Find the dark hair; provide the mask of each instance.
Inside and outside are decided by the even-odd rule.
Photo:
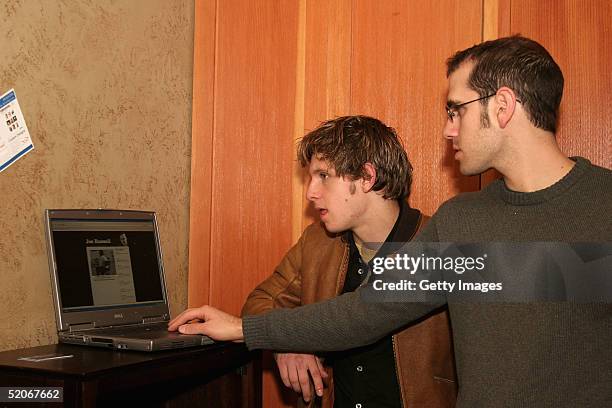
[[[387,126],[379,120],[371,117],[363,116],[345,116],[323,122],[320,126],[303,137],[299,142],[297,149],[297,157],[302,167],[306,167],[314,157],[327,162],[334,168],[337,175],[350,177],[354,180],[360,178],[369,178],[363,166],[367,163],[371,163],[376,170],[376,178],[372,191],[382,191],[384,199],[403,199],[409,195],[412,178],[412,168],[402,144],[393,128]]]
[[[531,122],[537,127],[555,133],[557,123],[558,111],[562,96],[564,81],[563,75],[559,67],[545,48],[537,42],[519,35],[515,35],[481,43],[459,52],[447,60],[447,76],[449,76],[465,62],[473,62],[474,66],[468,82],[470,87],[476,91],[482,97],[495,93],[501,86],[507,86],[514,91],[528,115]],[[481,104],[485,105],[489,100],[483,100]]]

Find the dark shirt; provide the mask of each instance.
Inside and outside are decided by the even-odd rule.
[[[387,336],[377,342],[370,345],[332,354],[326,358],[333,368],[334,378],[334,408],[340,408],[401,407],[401,392],[398,381],[394,353],[392,336]],[[364,281],[369,274],[371,266],[363,261],[354,240],[352,232],[347,232],[346,237],[349,247],[349,263],[342,293],[355,291]],[[417,227],[419,216],[419,212],[400,205],[400,213],[392,230],[384,242],[392,242],[396,238],[399,221],[403,215],[412,217],[410,225],[413,229]]]

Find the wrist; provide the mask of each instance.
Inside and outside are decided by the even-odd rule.
[[[244,342],[244,335],[243,331],[242,320],[241,318],[237,318],[234,332],[234,336],[235,342]]]

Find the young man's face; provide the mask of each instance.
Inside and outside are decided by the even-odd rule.
[[[465,105],[457,109],[453,120],[448,119],[444,128],[444,136],[451,141],[455,152],[455,159],[459,161],[459,167],[462,174],[467,175],[473,175],[481,173],[494,166],[494,160],[500,148],[500,140],[497,134],[491,128],[492,124],[490,120],[487,128],[483,127],[481,115],[486,112],[488,105],[482,106],[479,100]],[[456,105],[480,98],[478,93],[468,87],[468,79],[474,64],[469,62],[463,64],[449,76],[449,89],[447,99],[448,105]],[[490,103],[492,97],[486,100]]]
[[[308,168],[310,179],[306,195],[307,199],[312,202],[327,230],[334,233],[351,230],[359,226],[360,220],[366,209],[365,193],[361,189],[359,180],[352,181],[348,178],[337,176],[335,170],[325,161],[313,157]]]

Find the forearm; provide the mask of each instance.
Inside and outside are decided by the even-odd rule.
[[[290,308],[295,307],[301,304],[301,280],[299,269],[301,256],[298,245],[295,245],[283,259],[272,275],[262,282],[249,294],[241,311],[241,316],[252,315],[258,315],[276,308]]]
[[[301,303],[299,295],[300,291],[300,281],[297,277],[291,280],[279,278],[279,274],[275,273],[251,292],[247,298],[241,312],[241,316],[252,315],[258,315],[273,309],[286,307],[289,308],[296,307]]]
[[[241,313],[242,317],[249,315],[258,315],[266,312],[274,308],[274,301],[272,297],[266,292],[260,291],[256,287],[248,296],[242,308]]]
[[[425,315],[441,305],[418,303],[366,303],[360,300],[359,291],[340,296],[323,302],[292,309],[275,310],[263,315],[245,317],[242,322],[244,339],[249,349],[266,349],[307,352],[344,350],[369,344]]]

